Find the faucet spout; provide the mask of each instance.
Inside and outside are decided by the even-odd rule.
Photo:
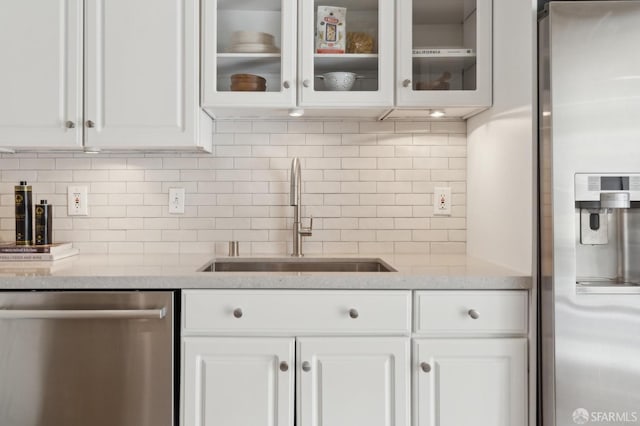
[[[301,210],[302,206],[301,199],[301,165],[298,157],[294,157],[291,164],[290,187],[290,205],[294,207],[293,228],[293,250],[291,256],[298,257],[302,257],[302,236],[312,236],[313,219],[307,229],[301,226]]]
[[[292,161],[291,167],[290,184],[290,206],[299,206],[301,197],[301,166],[300,161],[298,157],[294,157]]]

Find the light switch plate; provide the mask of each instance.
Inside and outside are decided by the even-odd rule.
[[[169,213],[176,214],[180,214],[185,212],[185,188],[169,188]]]
[[[88,193],[87,186],[68,186],[68,216],[88,216]]]

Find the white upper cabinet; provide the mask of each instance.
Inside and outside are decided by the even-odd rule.
[[[440,108],[455,115],[464,115],[490,106],[492,101],[492,54],[491,50],[492,36],[492,0],[403,0],[397,2],[398,36],[396,41],[397,47],[396,102],[397,107],[421,107]]]
[[[246,108],[289,108],[295,106],[296,98],[296,30],[297,13],[296,2],[291,0],[203,0],[203,34],[202,41],[203,63],[203,76],[202,83],[203,105],[212,109],[213,116],[233,115],[235,107],[246,111]],[[238,81],[232,85],[231,76]]]
[[[393,2],[388,0],[341,0],[332,2],[303,0],[300,13],[300,53],[299,104],[304,107],[385,107],[389,108],[393,106],[393,65],[394,59],[393,44],[394,32],[393,19],[394,13]],[[332,36],[336,41],[336,46],[331,46]],[[349,84],[349,77],[355,77],[353,84]],[[325,4],[332,4],[329,9]]]
[[[3,59],[0,68],[0,147],[34,147],[51,148],[55,147],[78,148],[82,146],[82,28],[83,0],[21,0],[4,2],[0,8],[0,51]]]
[[[343,8],[344,16],[327,16],[328,20],[337,20],[323,27],[319,23],[318,9],[326,2],[309,0],[203,0],[203,107],[215,118],[257,116],[286,116],[292,108],[304,107],[306,116],[377,116],[393,107],[394,19],[394,2],[387,0],[343,0],[332,2],[331,6]],[[335,37],[336,45],[324,50],[318,43],[321,28],[331,27],[330,37]],[[344,90],[341,80],[332,86],[330,73],[351,76],[353,84]]]
[[[155,0],[86,0],[85,49],[85,146],[104,148],[189,148],[199,144],[199,74],[198,70],[199,40],[199,9],[197,0],[167,0],[159,2]]]
[[[14,148],[62,149],[67,148],[133,149],[211,149],[211,123],[199,110],[199,0],[170,0],[159,2],[152,0],[27,0],[5,3],[0,12],[0,50],[6,60],[0,68],[0,85],[3,95],[0,101],[0,146]]]

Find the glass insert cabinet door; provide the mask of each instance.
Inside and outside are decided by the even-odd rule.
[[[222,105],[244,107],[290,107],[296,104],[296,27],[297,13],[296,2],[291,0],[202,0],[203,29],[202,44],[203,69],[202,74],[203,96],[203,106]]]
[[[397,2],[398,12],[398,30],[397,49],[398,55],[397,86],[397,105],[402,106],[489,106],[491,102],[491,23],[492,5],[491,0],[401,0]]]
[[[392,107],[393,103],[394,23],[395,19],[394,2],[389,0],[339,0],[327,1],[301,0],[300,5],[300,43],[299,102],[301,106],[353,107],[372,106]]]

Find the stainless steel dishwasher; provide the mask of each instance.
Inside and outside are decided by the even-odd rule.
[[[174,303],[177,293],[172,292],[138,291],[114,292],[0,291],[0,426],[171,426],[175,424],[174,371]]]

